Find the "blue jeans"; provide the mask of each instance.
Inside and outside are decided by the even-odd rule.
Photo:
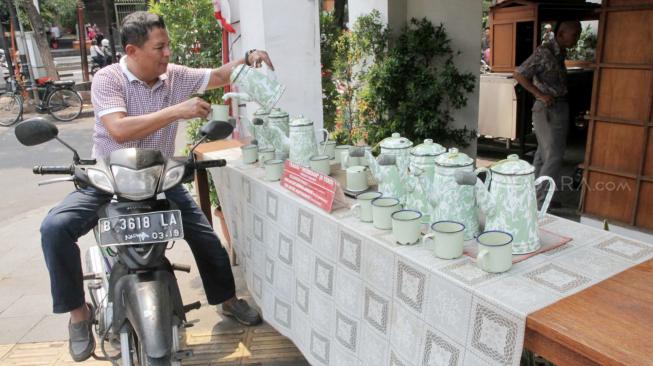
[[[111,196],[91,187],[72,192],[48,213],[40,228],[43,252],[50,277],[54,313],[65,313],[80,307],[85,301],[80,251],[77,242],[78,238],[89,232],[98,222],[97,210],[111,200]],[[182,214],[185,238],[191,249],[200,273],[209,304],[218,304],[235,296],[235,285],[228,255],[205,216],[186,189],[180,185],[166,192],[166,197],[177,205]]]

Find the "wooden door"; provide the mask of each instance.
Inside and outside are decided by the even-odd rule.
[[[601,219],[607,219],[647,229],[653,229],[653,136],[650,131],[653,126],[653,0],[603,0],[599,26],[599,40],[593,90],[589,132],[585,160],[585,177],[581,210],[584,214]]]

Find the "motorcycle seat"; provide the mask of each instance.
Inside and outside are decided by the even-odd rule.
[[[62,80],[58,81],[53,81],[53,85],[56,86],[71,86],[75,84],[75,81],[73,80]]]

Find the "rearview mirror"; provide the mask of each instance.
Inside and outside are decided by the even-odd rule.
[[[44,143],[56,138],[58,135],[58,128],[52,123],[45,120],[45,118],[37,117],[35,118],[29,119],[17,125],[15,129],[15,135],[20,143],[26,146],[32,146]]]
[[[234,126],[227,122],[223,121],[210,121],[200,128],[200,135],[207,138],[205,139],[214,141],[223,139],[229,136],[234,131]]]

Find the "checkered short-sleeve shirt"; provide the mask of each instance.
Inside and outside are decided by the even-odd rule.
[[[166,73],[160,76],[156,84],[151,87],[139,79],[128,70],[123,56],[119,63],[110,65],[102,69],[94,76],[91,91],[91,97],[95,115],[95,128],[93,138],[93,158],[99,158],[107,156],[113,151],[125,148],[139,148],[160,150],[167,157],[173,156],[175,148],[175,139],[177,131],[177,121],[172,123],[141,139],[133,140],[120,144],[112,138],[101,121],[101,117],[111,113],[124,112],[129,116],[137,116],[156,112],[164,108],[184,102],[194,93],[203,93],[207,86],[210,78],[211,69],[194,69],[179,65],[169,64]]]

